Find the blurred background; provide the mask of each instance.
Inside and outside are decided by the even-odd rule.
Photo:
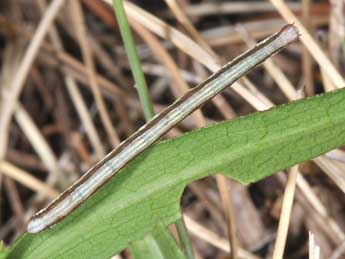
[[[61,0],[2,0],[0,4],[0,200],[0,238],[7,246],[24,231],[29,217],[64,190],[89,168],[144,124],[145,120],[114,12],[107,0],[79,0],[77,5]],[[345,0],[320,1],[304,0],[299,1],[219,0],[171,0],[153,1],[125,1],[125,8],[155,112],[160,112],[189,89],[208,77],[220,65],[226,63],[265,37],[277,31],[288,22],[295,22],[302,35],[301,41],[293,44],[239,81],[238,85],[229,88],[190,116],[163,137],[170,138],[203,126],[262,110],[297,99],[344,87],[345,43]],[[182,198],[181,204],[196,258],[229,258],[229,247],[237,249],[239,258],[271,258],[274,253],[285,250],[284,258],[309,258],[310,232],[314,235],[315,243],[320,249],[320,258],[345,258],[344,226],[345,222],[345,152],[339,148],[321,157],[294,167],[293,174],[298,176],[288,191],[296,190],[292,208],[282,213],[284,191],[288,180],[288,172],[280,172],[262,181],[246,186],[220,176],[210,177],[189,184]],[[278,231],[279,220],[291,214],[286,241],[284,231]],[[122,258],[130,258],[129,252],[122,252]]]

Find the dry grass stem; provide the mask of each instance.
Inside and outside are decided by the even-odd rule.
[[[289,171],[288,178],[284,193],[281,212],[280,217],[276,240],[273,253],[273,259],[282,259],[285,248],[288,230],[291,214],[296,186],[296,181],[298,173],[298,165],[293,167]]]
[[[49,177],[48,177],[47,181],[53,184],[57,182],[61,188],[65,188],[69,185],[69,181],[66,176],[62,171],[59,166],[58,162],[53,151],[50,146],[45,139],[40,131],[24,108],[20,105],[17,105],[15,112],[15,118],[17,122],[23,131],[32,146],[50,173]]]
[[[236,33],[237,29],[237,25],[225,25],[214,28],[212,28],[202,31],[201,34],[206,41],[213,47],[220,47],[227,46],[231,44],[237,44],[242,42],[243,40],[242,36]],[[242,22],[241,26],[245,28],[255,40],[261,39],[275,32],[280,28],[286,24],[285,20],[274,18],[270,19],[260,20],[253,22],[250,21],[246,22]],[[312,17],[311,21],[314,28],[315,27],[327,25],[329,20],[327,16],[321,16],[319,17]]]
[[[319,215],[323,218],[323,220],[327,225],[328,228],[332,231],[332,235],[338,240],[341,240],[345,238],[345,234],[344,233],[339,226],[329,214],[325,207],[312,189],[308,182],[307,182],[300,172],[297,177],[297,186],[302,195],[305,197],[312,207],[317,213]]]
[[[77,111],[79,116],[82,123],[85,128],[86,132],[95,151],[98,159],[100,159],[105,156],[106,153],[99,136],[94,124],[93,125],[92,119],[85,103],[83,99],[76,83],[70,76],[66,76],[65,79],[66,86],[71,97],[73,101],[73,103]]]
[[[339,259],[343,257],[345,253],[345,241],[335,249],[333,253],[329,258],[330,259]]]
[[[273,5],[274,5],[285,20],[289,23],[294,23],[297,28],[298,28],[301,35],[300,38],[301,41],[320,66],[327,74],[337,88],[341,88],[345,86],[345,81],[344,79],[331,62],[327,56],[316,42],[308,31],[303,25],[299,19],[295,16],[283,0],[270,0]]]
[[[178,1],[176,0],[165,0],[165,1],[178,20],[188,32],[195,41],[202,47],[209,52],[212,56],[216,57],[217,55],[201,36],[187,16],[184,11],[179,5]]]
[[[100,159],[105,156],[106,153],[91,118],[85,103],[83,99],[76,83],[74,79],[66,74],[65,79],[66,86],[70,95],[72,99],[79,116],[85,128],[86,132],[95,151],[98,159]],[[58,34],[54,25],[52,25],[49,35],[54,46],[58,52],[63,50],[63,46],[60,39]],[[38,1],[42,12],[44,12],[46,6],[44,0]]]
[[[315,242],[314,234],[311,232],[309,232],[309,259],[320,259],[320,248]]]
[[[5,188],[8,194],[10,202],[11,202],[11,207],[15,215],[14,216],[16,219],[16,227],[18,232],[22,232],[25,228],[26,223],[25,218],[25,211],[16,186],[14,182],[11,178],[5,176],[4,181]]]
[[[198,223],[188,216],[184,214],[184,218],[188,231],[192,234],[208,243],[209,243],[222,250],[225,252],[230,253],[228,241],[227,240],[222,238],[215,233],[209,230]],[[243,249],[239,247],[238,248],[238,257],[241,259],[260,259],[260,258]]]
[[[28,47],[24,55],[21,63],[19,67],[15,76],[11,82],[8,88],[10,91],[2,101],[0,110],[1,114],[0,119],[0,160],[4,157],[7,147],[9,124],[20,94],[23,87],[28,74],[37,54],[40,47],[47,33],[49,28],[53,22],[56,16],[64,3],[64,0],[53,0],[50,4],[45,14],[42,18]]]
[[[314,82],[313,77],[312,60],[311,56],[306,47],[304,47],[303,50],[303,70],[305,89],[307,96],[311,96],[314,95]],[[312,31],[311,14],[311,4],[312,0],[302,0],[302,20],[305,27],[308,31]]]
[[[336,161],[332,161],[328,159],[323,156],[319,157],[314,159],[314,161],[334,182],[342,191],[343,192],[345,193],[345,178],[343,174],[343,168],[340,168]]]
[[[234,259],[238,258],[238,247],[236,235],[236,228],[233,211],[231,198],[229,190],[230,185],[225,176],[218,174],[215,176],[217,183],[217,185],[224,209],[224,212],[227,225],[227,231],[229,238],[229,242],[231,254],[231,258]]]
[[[105,104],[98,85],[95,74],[95,66],[92,53],[89,45],[87,41],[87,33],[84,21],[83,14],[79,1],[73,1],[70,3],[71,11],[71,17],[74,22],[78,42],[81,48],[82,54],[86,65],[87,73],[89,77],[91,89],[103,124],[113,148],[115,148],[120,142],[119,138],[112,124],[110,116]]]
[[[38,180],[29,173],[15,166],[8,162],[4,160],[0,162],[0,168],[2,173],[13,179],[17,181],[36,192],[37,192],[45,196],[50,199],[53,199],[59,195],[59,192],[58,192],[48,185]]]
[[[176,46],[183,50],[189,55],[193,57],[198,57],[198,60],[202,60],[208,64],[208,68],[212,71],[217,71],[221,66],[215,62],[213,57],[206,51],[203,50],[198,44],[182,33],[174,28],[168,25],[161,20],[128,1],[124,1],[125,9],[128,16],[135,20],[139,23],[163,38],[167,38],[171,40]],[[109,4],[111,4],[111,1],[107,0],[103,0]]]

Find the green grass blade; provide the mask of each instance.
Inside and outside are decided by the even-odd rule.
[[[25,234],[19,238],[11,248],[10,258],[20,259],[55,258],[107,258],[127,247],[129,242],[141,239],[159,224],[167,225],[176,221],[181,216],[179,203],[181,195],[187,183],[218,172],[238,180],[245,184],[257,181],[274,173],[306,160],[316,157],[345,143],[345,89],[280,106],[265,112],[258,112],[251,115],[185,134],[181,137],[154,145],[139,156],[73,213],[52,228],[38,234]]]
[[[149,258],[156,259],[172,259],[170,258],[179,259],[184,259],[186,258],[180,249],[174,238],[172,236],[167,230],[165,226],[159,225],[148,235],[142,240],[134,242],[130,246],[131,254],[134,259],[145,259]]]
[[[181,242],[188,243],[184,245],[182,244],[181,245],[184,249],[189,249],[182,252],[180,246],[176,242],[174,238],[168,230],[166,226],[159,224],[155,229],[145,236],[142,240],[138,240],[130,243],[129,248],[133,259],[144,259],[148,258],[157,259],[172,259],[170,258],[179,259],[194,258],[190,241],[187,233],[182,233],[184,234],[178,236],[185,238]],[[180,223],[184,224],[180,218],[175,224],[177,228],[181,231],[186,232],[187,231],[185,227],[180,228]]]
[[[150,99],[146,82],[135,47],[132,34],[127,21],[126,15],[124,9],[122,0],[113,0],[114,9],[115,13],[117,19],[124,44],[130,65],[133,76],[136,84],[136,89],[138,93],[139,97],[144,113],[146,120],[148,120],[153,117],[154,113],[152,104]]]
[[[189,259],[193,259],[194,257],[191,241],[189,237],[187,229],[184,222],[183,218],[182,217],[176,221],[175,224],[178,234],[180,242],[181,242],[181,246],[185,255],[185,258]]]

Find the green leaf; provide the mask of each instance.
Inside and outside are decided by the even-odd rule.
[[[177,220],[180,216],[179,202],[183,190],[188,182],[219,172],[246,184],[259,180],[275,172],[320,155],[345,143],[345,89],[281,106],[265,112],[258,112],[251,115],[192,132],[175,139],[162,142],[153,146],[141,154],[78,209],[54,227],[38,234],[23,234],[12,247],[9,258],[84,258],[107,258],[127,247],[129,242],[141,239],[158,224],[165,226]]]
[[[130,245],[130,249],[132,254],[133,259],[145,259],[149,258],[160,259],[168,259],[172,258],[177,259],[186,259],[186,258],[181,251],[179,247],[174,239],[164,226],[158,224],[155,228],[153,232],[145,236],[146,237],[142,240],[134,242]]]

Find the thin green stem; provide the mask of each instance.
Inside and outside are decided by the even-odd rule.
[[[126,16],[124,9],[122,0],[113,0],[113,5],[115,13],[118,23],[121,34],[129,61],[131,68],[132,73],[135,81],[136,87],[144,113],[146,120],[147,121],[154,116],[153,106],[149,96],[147,85],[145,79],[138,56],[136,50],[133,38]],[[178,231],[180,240],[185,254],[187,259],[194,259],[191,243],[188,236],[187,231],[182,218],[176,222],[176,227]]]
[[[189,238],[187,230],[182,216],[181,218],[176,221],[175,224],[176,227],[178,232],[179,238],[180,239],[183,251],[187,259],[194,259],[194,257],[191,242]]]
[[[148,120],[154,116],[153,106],[149,96],[147,85],[145,79],[140,63],[135,46],[132,34],[130,29],[128,23],[124,9],[122,0],[113,0],[113,4],[115,13],[118,23],[121,34],[129,61],[132,73],[134,78],[135,84],[139,97],[143,110],[146,120]]]

